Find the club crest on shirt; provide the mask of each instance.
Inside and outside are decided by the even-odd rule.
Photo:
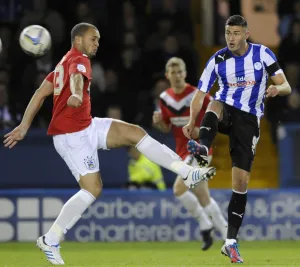
[[[84,160],[85,165],[88,170],[94,170],[96,168],[96,164],[95,160],[91,157],[86,157]]]
[[[257,70],[261,70],[262,69],[262,65],[261,62],[255,62],[254,64],[254,68]]]
[[[77,64],[77,70],[84,73],[86,72],[86,67],[82,64]]]

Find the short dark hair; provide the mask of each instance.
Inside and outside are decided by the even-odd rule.
[[[85,22],[77,24],[72,28],[71,33],[71,43],[73,43],[73,40],[74,42],[76,36],[82,36],[87,32],[89,28],[95,28],[96,30],[96,26],[93,26],[95,25],[88,23],[83,23]]]
[[[248,25],[247,22],[244,17],[243,17],[239,15],[234,15],[230,17],[229,16],[228,20],[227,20],[225,25],[228,26],[239,26],[247,28]]]

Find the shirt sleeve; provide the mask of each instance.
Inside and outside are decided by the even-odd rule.
[[[265,47],[264,53],[263,54],[263,58],[262,58],[264,66],[265,66],[266,70],[270,76],[274,76],[280,73],[284,73],[279,65],[279,64],[275,55],[269,48]]]
[[[90,60],[86,57],[82,56],[74,58],[70,63],[69,70],[69,75],[76,73],[79,73],[83,75],[88,79],[90,80],[91,78],[91,69]]]
[[[198,83],[198,89],[205,93],[209,92],[215,81],[217,77],[215,70],[215,55],[209,59],[203,72]]]
[[[49,73],[45,79],[53,84],[54,84],[54,71],[50,72],[52,73]]]

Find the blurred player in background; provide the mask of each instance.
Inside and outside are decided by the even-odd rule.
[[[188,164],[192,166],[198,166],[196,159],[187,151],[187,144],[189,140],[183,133],[182,128],[189,120],[190,112],[190,103],[198,88],[192,86],[186,82],[186,63],[180,58],[174,57],[169,59],[166,65],[166,78],[169,80],[171,87],[165,91],[160,95],[160,111],[155,111],[153,115],[153,123],[155,127],[161,131],[166,133],[172,130],[176,144],[176,153]],[[214,199],[210,197],[208,185],[206,181],[201,182],[197,187],[189,191],[182,179],[182,177],[178,176],[173,187],[174,195],[199,223],[201,232],[203,239],[203,244],[202,249],[206,250],[212,245],[213,241],[211,233],[214,227],[221,232],[223,240],[226,240],[227,224],[218,205]],[[199,133],[199,126],[210,100],[210,96],[206,95],[201,111],[196,121],[196,127],[194,128],[193,137],[198,139]],[[212,149],[207,157],[212,158]]]
[[[92,118],[90,96],[91,70],[90,58],[96,55],[99,44],[100,35],[98,29],[93,25],[86,23],[81,23],[74,26],[71,32],[71,39],[72,47],[56,66],[54,72],[50,73],[33,96],[24,114],[21,124],[11,132],[5,135],[4,146],[11,148],[24,138],[34,118],[47,96],[54,95],[54,105],[52,117],[48,130],[48,134],[53,136],[55,149],[64,160],[82,189],[68,200],[63,207],[58,217],[50,229],[45,235],[38,238],[37,245],[43,251],[50,262],[56,265],[63,265],[64,261],[61,257],[59,244],[64,235],[80,218],[83,213],[95,200],[102,192],[102,182],[99,167],[97,149],[109,149],[124,146],[134,146],[150,160],[182,176],[187,186],[195,186],[204,179],[209,179],[215,172],[215,168],[205,169],[194,168],[184,163],[178,155],[166,146],[161,144],[152,138],[140,127],[118,120],[107,118]]]
[[[227,21],[225,27],[225,38],[228,46],[220,50],[209,59],[199,81],[197,93],[195,94],[191,104],[191,114],[189,123],[182,129],[188,138],[193,138],[193,130],[207,94],[218,77],[219,89],[215,96],[215,100],[210,102],[201,124],[199,136],[199,144],[193,140],[189,141],[188,148],[190,152],[198,161],[200,165],[204,166],[208,164],[208,152],[218,131],[229,136],[230,144],[230,154],[232,161],[232,196],[228,208],[228,229],[226,242],[221,251],[225,255],[230,257],[232,263],[243,263],[237,244],[237,236],[244,217],[247,201],[247,189],[250,178],[250,173],[255,154],[256,148],[260,135],[260,119],[263,115],[264,107],[265,91],[267,97],[281,96],[290,94],[291,88],[273,52],[268,48],[260,44],[247,43],[249,32],[246,19],[239,15],[233,15]],[[270,85],[266,91],[267,81],[269,74],[275,85]]]

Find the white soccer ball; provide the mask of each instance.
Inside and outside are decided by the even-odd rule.
[[[36,56],[36,57],[45,55],[48,52],[51,47],[51,38],[50,34],[47,29],[41,26],[37,25],[31,25],[25,28],[24,28],[20,35],[19,40],[20,45],[23,51],[27,54],[32,56]]]
[[[0,37],[0,54],[2,50],[2,42]]]

